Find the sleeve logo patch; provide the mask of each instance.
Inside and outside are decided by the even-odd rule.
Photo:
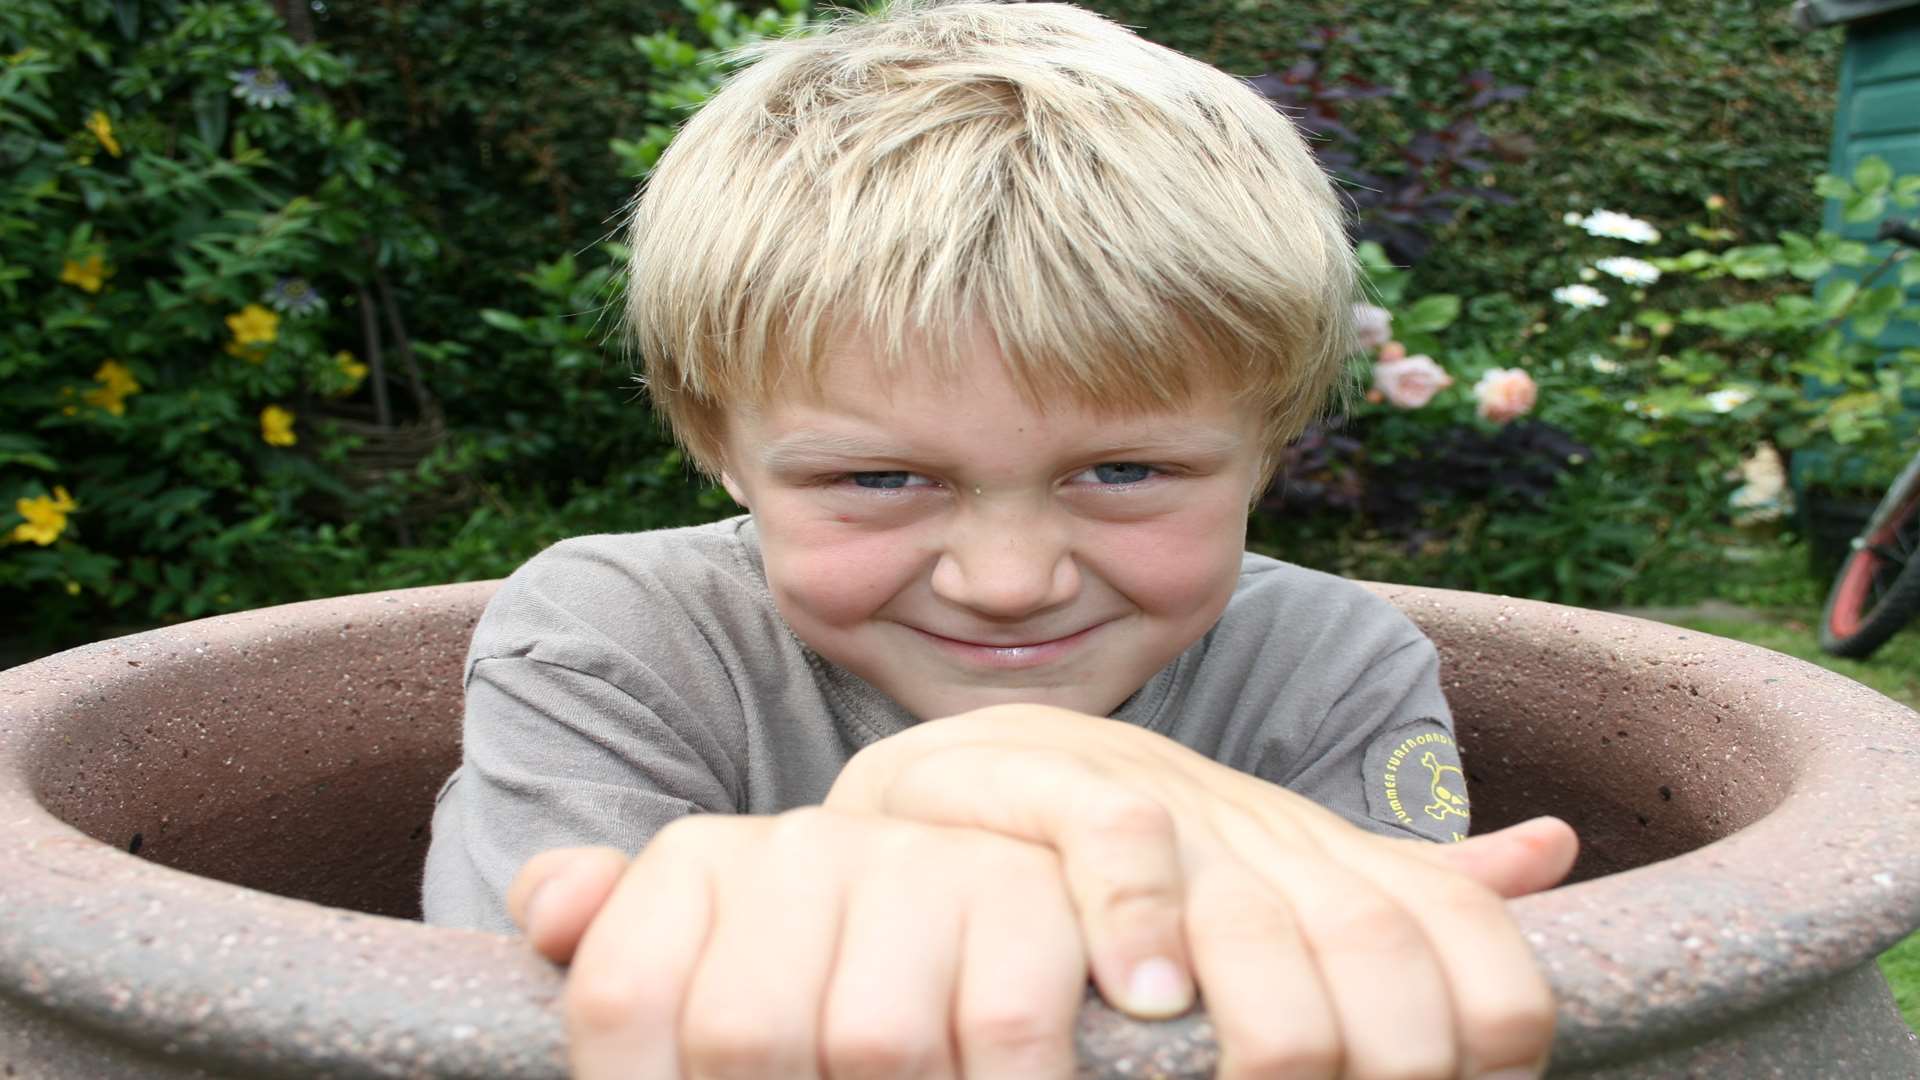
[[[1375,817],[1437,840],[1461,840],[1466,836],[1470,818],[1466,784],[1454,738],[1437,721],[1423,720],[1377,736],[1366,754],[1366,788],[1370,809]]]

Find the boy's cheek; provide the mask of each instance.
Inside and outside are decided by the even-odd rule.
[[[1244,512],[1225,513],[1198,507],[1191,512],[1170,517],[1138,531],[1106,549],[1104,560],[1116,575],[1128,577],[1177,608],[1180,596],[1206,597],[1224,588],[1230,590],[1238,576],[1245,547],[1246,520]]]
[[[908,555],[898,540],[856,533],[842,526],[838,536],[819,535],[829,531],[805,526],[782,543],[763,547],[769,583],[782,611],[835,627],[857,622],[869,617],[905,585],[900,562]]]

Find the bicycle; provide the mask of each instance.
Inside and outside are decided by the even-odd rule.
[[[1829,591],[1820,623],[1820,645],[1831,655],[1865,659],[1920,614],[1920,538],[1920,453],[1916,453],[1889,487],[1860,534],[1854,538]],[[1920,232],[1910,223],[1890,219],[1881,224],[1876,239],[1895,241],[1909,249],[1920,249]],[[1908,252],[1898,248],[1866,279],[1867,283]]]

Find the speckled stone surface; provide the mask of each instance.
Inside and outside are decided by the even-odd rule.
[[[84,647],[0,674],[0,1075],[27,1077],[554,1077],[564,1074],[556,972],[516,941],[412,923],[433,795],[457,760],[460,658],[491,582],[343,598],[226,616]],[[1870,959],[1920,923],[1920,717],[1853,682],[1764,650],[1629,618],[1473,594],[1379,586],[1438,641],[1481,830],[1551,811],[1574,823],[1586,845],[1575,883],[1512,905],[1560,997],[1555,1075],[1630,1078],[1670,1076],[1920,1076],[1920,1057]],[[1217,1055],[1204,1015],[1144,1026],[1090,1003],[1079,1028],[1086,1077],[1208,1076]]]

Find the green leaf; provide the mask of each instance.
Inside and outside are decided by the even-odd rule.
[[[1460,297],[1449,294],[1434,294],[1422,298],[1404,311],[1396,320],[1398,330],[1407,333],[1435,332],[1450,325],[1458,318],[1461,307]]]
[[[1825,288],[1817,298],[1820,316],[1831,319],[1838,316],[1847,308],[1859,291],[1858,283],[1848,281],[1838,281]]]
[[[1863,317],[1879,317],[1889,315],[1901,306],[1903,296],[1899,287],[1895,285],[1886,285],[1867,290],[1856,303],[1854,313],[1856,319]]]
[[[1853,173],[1853,183],[1862,195],[1883,196],[1889,191],[1894,177],[1894,172],[1886,160],[1878,155],[1869,155],[1861,160],[1856,166]]]
[[[1884,197],[1877,195],[1860,195],[1843,203],[1843,220],[1849,223],[1856,224],[1872,221],[1880,217],[1885,213],[1886,201]]]
[[[1817,195],[1827,199],[1850,199],[1855,193],[1853,186],[1845,180],[1832,174],[1823,174],[1815,181],[1814,190]]]

